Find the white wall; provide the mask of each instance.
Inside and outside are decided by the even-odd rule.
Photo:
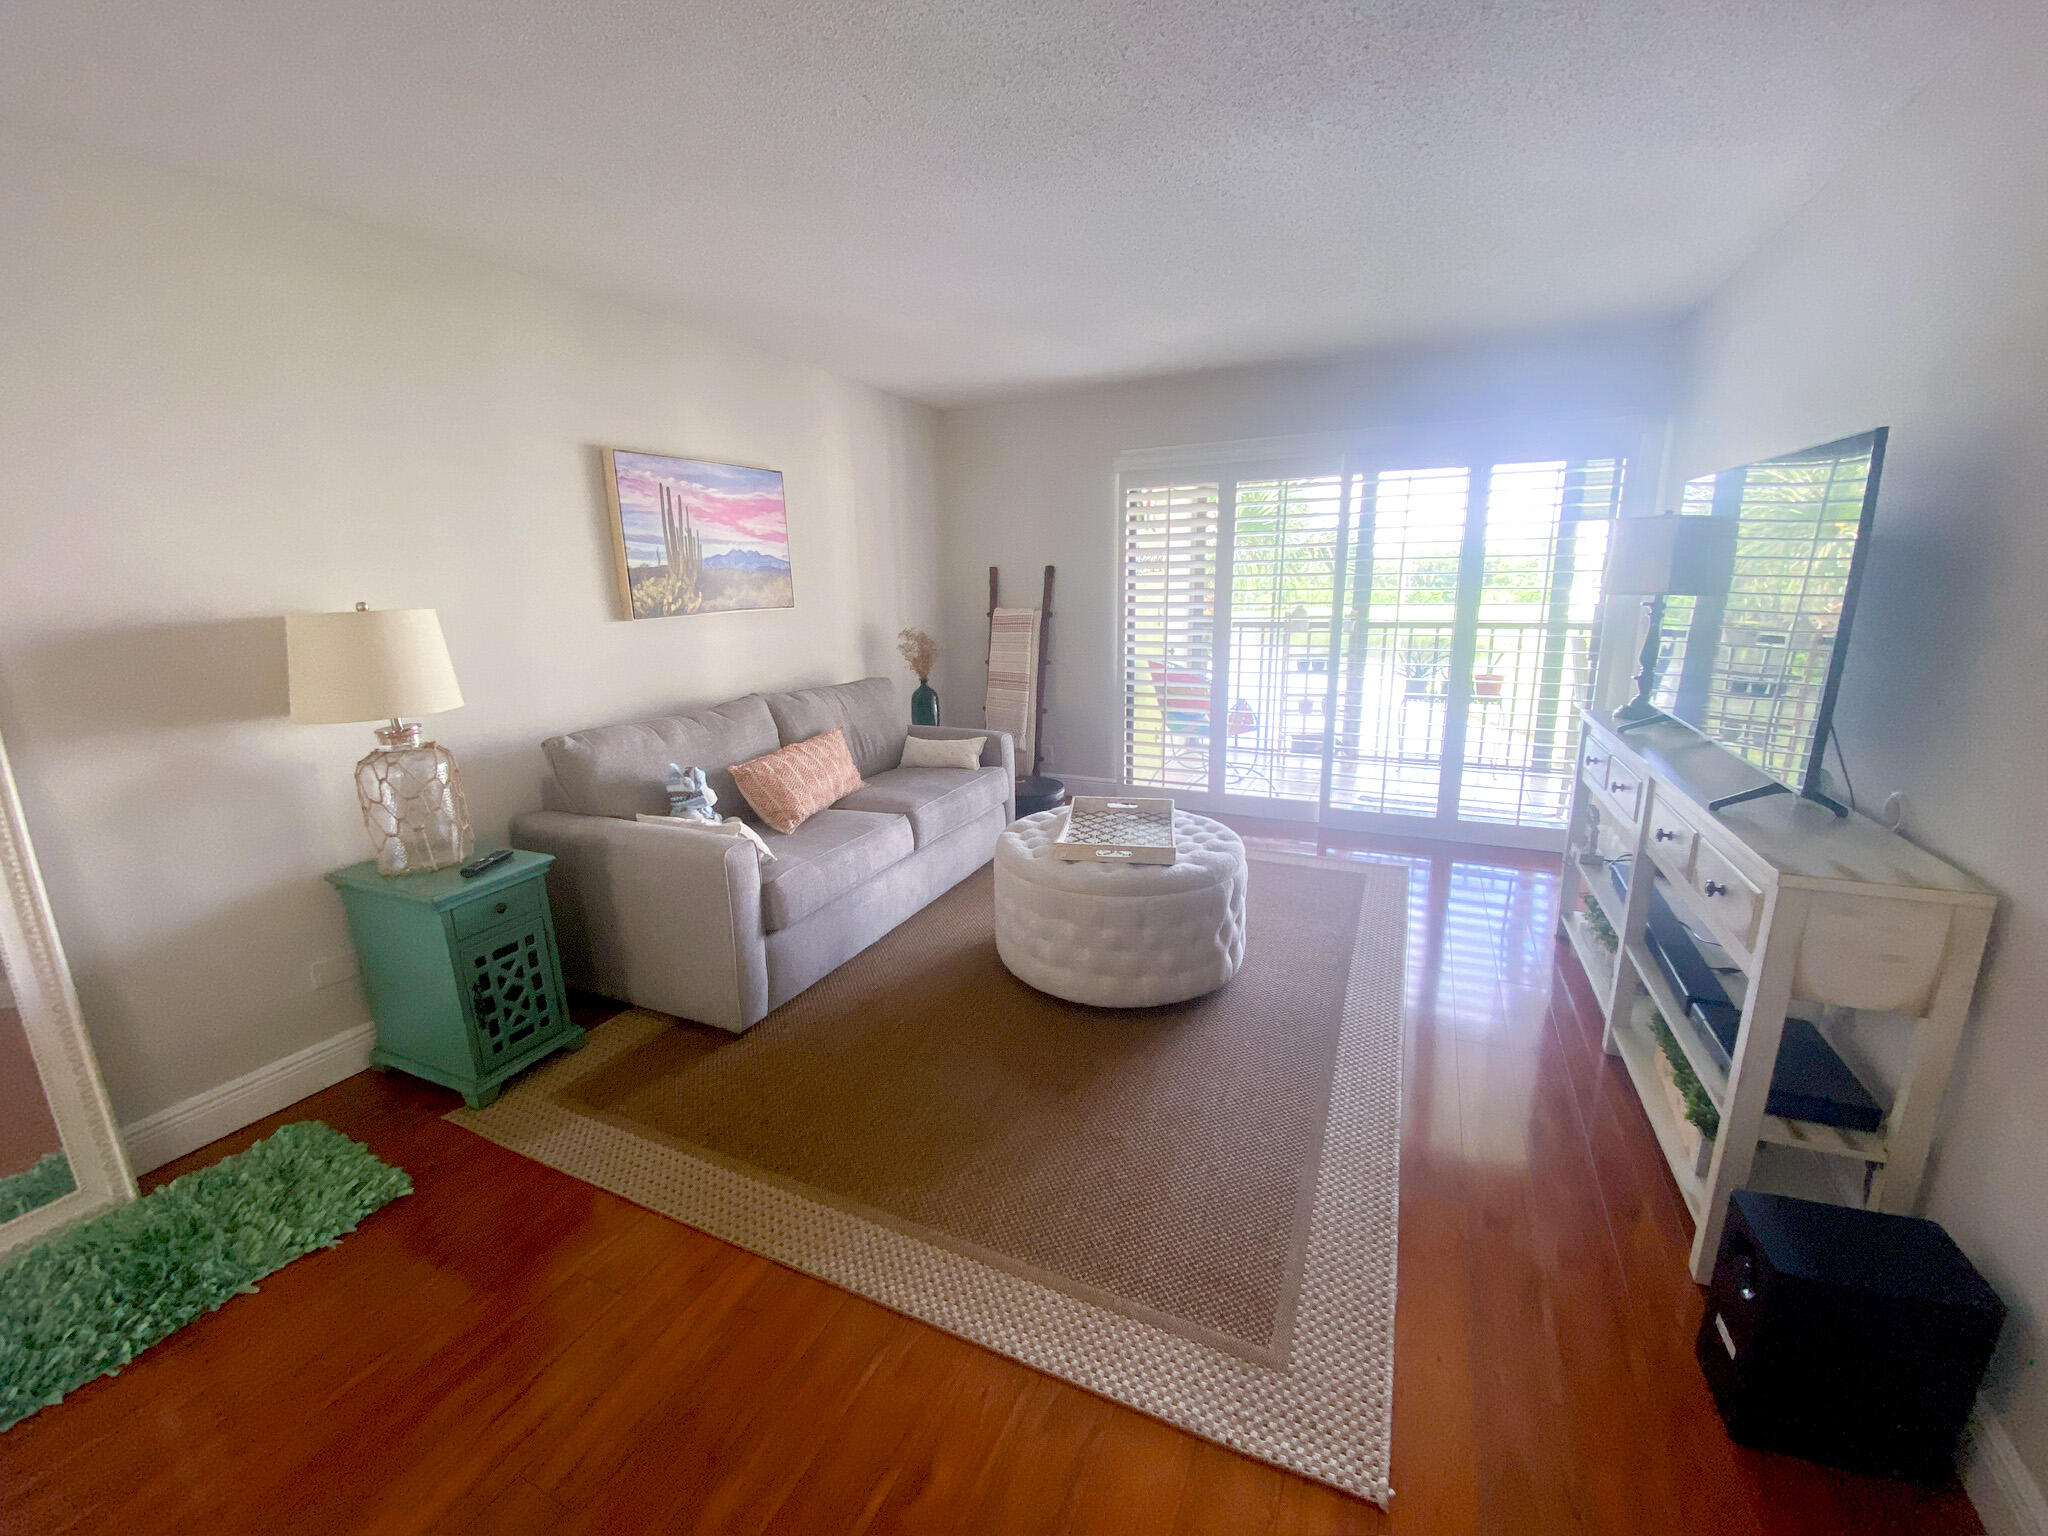
[[[460,754],[479,837],[501,839],[510,814],[537,803],[543,735],[772,687],[843,679],[893,667],[894,631],[931,611],[936,584],[931,414],[926,408],[621,307],[356,226],[61,146],[0,134],[0,672],[0,719],[117,1114],[130,1122],[330,1036],[367,1016],[354,983],[313,992],[309,964],[349,948],[339,907],[320,872],[367,854],[348,775],[371,730],[287,724],[281,614],[353,605],[438,607],[469,704],[428,724]],[[621,622],[596,452],[605,443],[771,466],[786,471],[797,606],[789,611]]]
[[[1117,519],[1114,460],[1121,451],[1417,423],[1584,416],[1631,410],[1661,416],[1670,406],[1682,362],[1681,336],[1671,323],[1641,323],[1572,332],[1379,351],[1331,360],[1227,369],[1067,390],[947,410],[939,419],[940,479],[945,531],[940,687],[950,720],[979,721],[985,677],[987,567],[1001,566],[1004,601],[1036,604],[1044,564],[1057,566],[1045,741],[1047,770],[1100,779],[1119,776],[1121,699],[1116,653],[1114,548]]]
[[[2006,900],[1940,1142],[1925,1211],[1947,1226],[2014,1308],[1989,1395],[2035,1478],[2048,1481],[2048,1374],[2035,1364],[2048,1307],[2048,823],[2040,810],[2048,670],[2048,291],[2041,260],[2048,249],[2048,9],[2015,6],[2002,26],[1964,42],[1950,69],[1712,301],[1700,318],[1698,376],[1681,420],[1674,468],[1689,475],[1888,423],[1893,430],[1876,519],[1872,560],[1847,663],[1838,721],[1856,789],[1868,810],[1899,789],[1910,797],[1909,833],[1997,886]]]

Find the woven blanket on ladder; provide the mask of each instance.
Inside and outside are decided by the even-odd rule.
[[[1018,774],[1029,774],[1034,755],[1037,712],[1038,661],[1041,613],[1039,609],[997,608],[991,614],[985,723],[989,728],[1011,732],[1015,740]]]

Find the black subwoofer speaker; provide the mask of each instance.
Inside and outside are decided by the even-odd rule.
[[[1951,1472],[1957,1442],[2005,1317],[2002,1303],[1942,1228],[1928,1221],[1739,1190],[1733,1197],[1695,1349],[1730,1435],[1738,1442],[1864,1472],[1935,1482]]]

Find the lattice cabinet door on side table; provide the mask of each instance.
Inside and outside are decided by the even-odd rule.
[[[378,1037],[371,1060],[379,1068],[394,1068],[459,1091],[473,1109],[492,1103],[506,1080],[558,1049],[577,1049],[586,1036],[570,1021],[544,879],[554,856],[515,850],[513,857],[477,878],[464,881],[455,869],[387,878],[369,861],[328,874],[344,903]]]

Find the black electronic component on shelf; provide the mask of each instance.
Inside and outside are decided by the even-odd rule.
[[[1882,1125],[1885,1113],[1811,1021],[1794,1016],[1787,1016],[1767,1107],[1769,1114],[1857,1131],[1876,1132]],[[1727,1040],[1731,1048],[1734,1037],[1732,1029]]]
[[[1811,1021],[1787,1016],[1767,1106],[1768,1114],[1856,1131],[1875,1132],[1883,1123],[1884,1111]],[[1676,997],[1684,1002],[1696,1036],[1724,1071],[1729,1067],[1741,1016],[1715,972],[1705,961],[1689,931],[1653,883],[1645,924],[1648,952]],[[1611,864],[1614,883],[1625,895],[1632,861],[1624,859]],[[1683,1022],[1668,1020],[1675,1029]]]
[[[1958,1439],[1993,1351],[2005,1313],[2004,1305],[1942,1228],[1934,1222],[1742,1190],[1734,1193],[1696,1342],[1697,1357],[1731,1437],[1740,1443],[1869,1473],[1935,1481],[1950,1475]]]
[[[1659,892],[1653,886],[1646,923],[1646,938],[1653,955],[1659,962],[1676,995],[1683,1000],[1713,1001],[1728,1006],[1727,993],[1715,972],[1706,962],[1693,938]]]

